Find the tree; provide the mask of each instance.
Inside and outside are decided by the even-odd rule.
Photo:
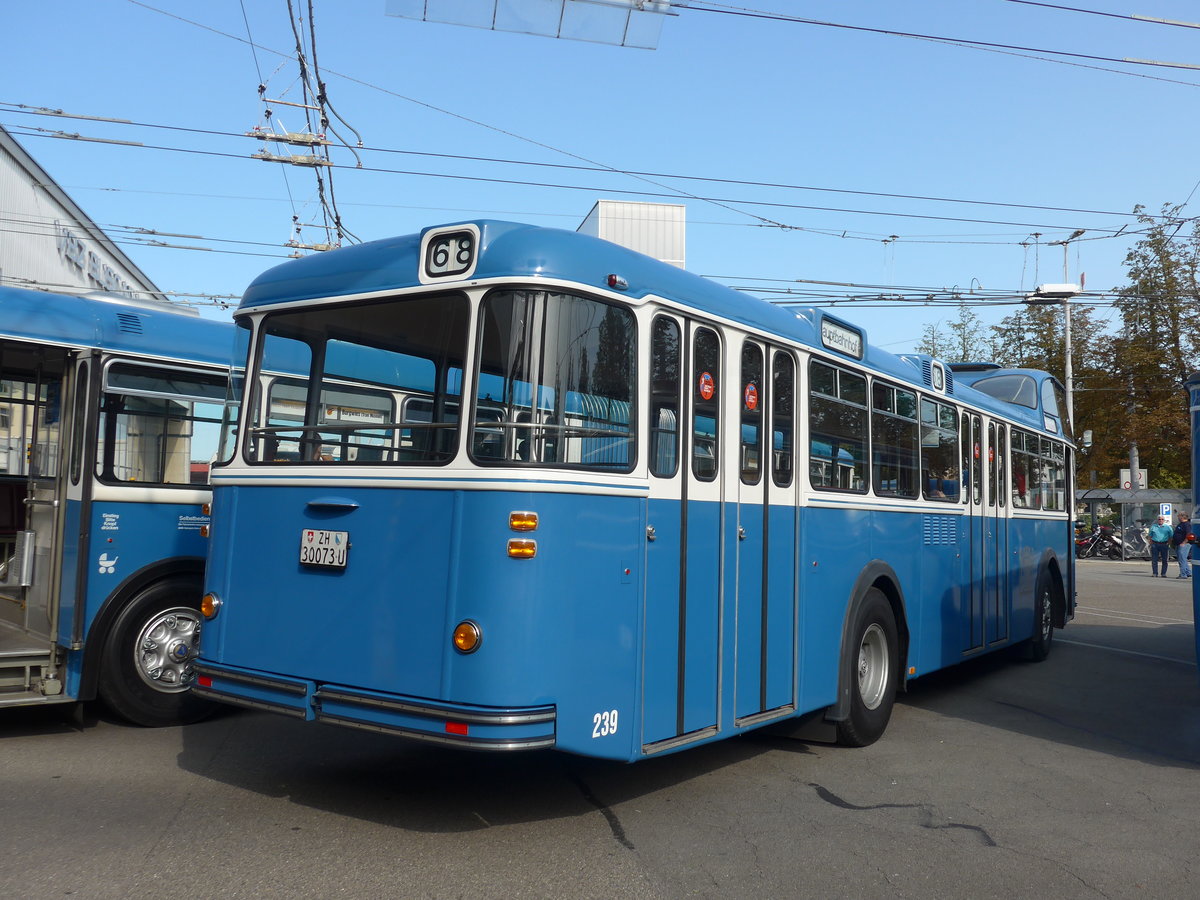
[[[954,362],[965,361],[977,361],[983,358],[985,351],[985,344],[983,340],[983,330],[978,317],[964,301],[959,304],[957,318],[948,325],[952,338],[952,351],[948,361]]]
[[[948,322],[943,330],[941,321],[923,326],[922,340],[916,345],[916,351],[950,362],[978,361],[986,357],[988,346],[978,317],[965,302],[960,302],[956,319]]]
[[[1123,320],[1120,333],[1109,337],[1100,354],[1102,362],[1087,379],[1087,393],[1095,393],[1085,426],[1093,430],[1092,466],[1115,477],[1115,469],[1128,465],[1130,443],[1137,443],[1142,464],[1150,471],[1150,485],[1158,488],[1190,484],[1190,426],[1183,382],[1200,360],[1200,290],[1197,285],[1197,270],[1200,263],[1200,230],[1195,219],[1183,218],[1180,206],[1164,205],[1159,216],[1149,216],[1141,206],[1134,208],[1145,235],[1126,255],[1129,284],[1115,289],[1118,296],[1115,306]]]
[[[941,329],[941,321],[924,325],[921,339],[915,346],[916,352],[924,354],[941,359],[949,345],[948,339]]]

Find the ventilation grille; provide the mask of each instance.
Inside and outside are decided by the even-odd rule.
[[[949,367],[942,366],[945,382],[945,395],[951,395],[954,393],[954,376]],[[929,359],[924,359],[921,361],[922,367],[922,372],[924,384],[929,387],[932,387],[932,365]]]
[[[142,321],[141,317],[135,314],[127,313],[117,313],[117,317],[120,331],[132,334],[144,334]]]
[[[946,515],[925,515],[923,525],[924,545],[952,545],[957,543],[956,537],[957,533],[956,523],[958,517]]]

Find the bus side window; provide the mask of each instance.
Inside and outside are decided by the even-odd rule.
[[[990,509],[996,507],[998,478],[997,473],[999,460],[996,450],[996,424],[989,422],[987,431],[988,441],[988,481],[987,504]]]
[[[810,362],[809,381],[810,458],[810,479],[814,489],[866,492],[868,480],[867,468],[868,424],[866,378],[862,375],[831,366],[814,359]]]
[[[872,387],[871,437],[873,489],[876,494],[882,496],[915,497],[919,494],[917,402],[915,393],[875,381]]]
[[[953,408],[923,397],[920,401],[920,448],[923,477],[922,491],[925,499],[947,502],[958,501],[960,493],[960,479],[957,417]]]
[[[761,348],[751,342],[745,342],[742,353],[742,386],[740,436],[740,456],[741,479],[744,484],[756,484],[761,480],[763,379],[763,357]]]
[[[71,439],[70,470],[71,484],[79,484],[82,474],[87,417],[89,376],[91,367],[87,361],[82,361],[78,367],[76,383],[74,387],[75,394],[71,427],[73,431]]]
[[[968,503],[970,499],[969,489],[972,481],[971,468],[971,442],[970,417],[964,412],[961,417],[960,441],[961,445],[961,457],[962,461],[961,470],[963,480],[961,495],[963,503]]]
[[[773,355],[772,440],[773,482],[780,487],[791,486],[793,476],[794,430],[795,365],[791,356],[782,350]]]
[[[680,328],[676,321],[665,316],[657,316],[652,323],[650,383],[650,402],[648,432],[650,436],[649,463],[651,475],[666,478],[673,477],[678,469],[678,450],[681,373],[681,355]]]
[[[706,328],[697,329],[694,340],[694,375],[692,427],[693,437],[692,470],[696,478],[705,481],[714,480],[717,476],[719,461],[719,401],[721,393],[720,346],[716,333]]]
[[[1008,498],[1007,481],[1007,455],[1006,428],[1002,424],[997,426],[997,438],[995,448],[996,461],[997,495],[1000,508],[1006,507]]]
[[[982,505],[984,500],[982,488],[983,474],[983,466],[982,449],[983,437],[981,419],[978,415],[972,415],[971,420],[971,448],[972,463],[971,478],[972,502],[976,505]]]

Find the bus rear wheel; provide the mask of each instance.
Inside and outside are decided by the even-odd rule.
[[[1034,623],[1032,636],[1026,645],[1026,658],[1039,663],[1047,658],[1051,650],[1053,634],[1053,594],[1050,574],[1043,569],[1037,580],[1034,601]]]
[[[882,592],[872,587],[866,593],[856,612],[851,632],[853,639],[848,646],[848,659],[843,660],[843,677],[848,677],[851,697],[848,717],[837,724],[838,744],[861,747],[875,742],[884,732],[890,719],[898,682],[898,635],[895,617],[890,604]]]
[[[202,618],[198,609],[202,586],[197,579],[185,576],[172,576],[144,588],[121,610],[113,624],[104,645],[99,682],[100,698],[114,713],[133,723],[150,727],[182,724],[197,721],[213,711],[212,704],[193,696],[189,690],[194,677],[193,660],[197,652]]]

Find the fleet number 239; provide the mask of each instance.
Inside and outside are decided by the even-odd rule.
[[[612,735],[617,733],[618,727],[618,710],[615,709],[606,711],[595,713],[593,717],[593,725],[592,738],[598,738]]]

